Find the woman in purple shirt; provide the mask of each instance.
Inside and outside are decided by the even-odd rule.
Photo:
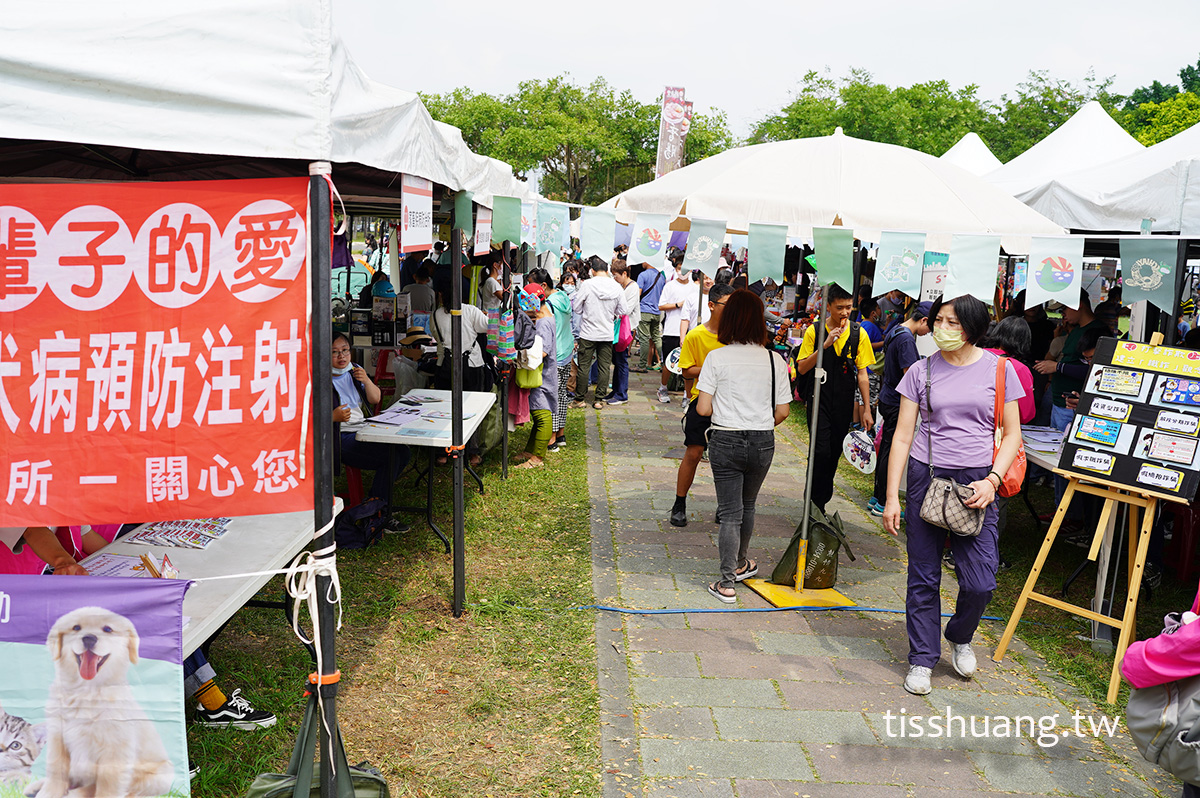
[[[977,663],[970,642],[993,592],[998,561],[996,490],[1016,456],[1021,434],[1017,401],[1024,391],[1010,362],[1006,364],[1002,426],[1003,442],[993,458],[997,356],[977,346],[988,330],[990,318],[986,305],[974,297],[966,296],[949,301],[937,300],[930,311],[934,339],[940,352],[911,367],[897,388],[902,400],[889,465],[883,525],[895,536],[900,526],[899,487],[903,470],[907,467],[907,529],[908,583],[906,603],[910,669],[903,685],[908,692],[923,696],[931,691],[930,676],[941,655],[940,626],[941,556],[949,530],[923,522],[918,512],[930,483],[930,472],[973,488],[974,493],[966,503],[971,508],[987,508],[982,531],[975,537],[950,536],[959,587],[954,615],[945,626],[945,637],[950,643],[952,667],[962,677],[971,678]],[[926,372],[932,381],[927,402]]]

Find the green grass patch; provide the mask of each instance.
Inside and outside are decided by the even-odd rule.
[[[479,468],[488,492],[482,496],[468,475],[466,481],[466,544],[467,612],[457,620],[451,614],[452,560],[422,520],[411,516],[412,532],[389,536],[367,551],[338,554],[345,624],[338,638],[338,664],[343,674],[337,708],[351,763],[368,760],[385,774],[394,796],[598,796],[599,740],[593,613],[568,608],[592,602],[588,495],[583,414],[568,416],[569,448],[549,455],[545,468],[513,471],[501,481],[498,449]],[[281,722],[272,729],[252,733],[189,728],[189,744],[202,769],[192,792],[199,797],[241,795],[257,773],[285,769],[303,709],[302,686],[311,664],[277,610],[246,608],[214,643],[211,658],[224,690],[241,687],[254,704],[277,713]],[[450,468],[436,469],[436,518],[448,536],[452,532]],[[400,478],[395,497],[398,504],[423,504],[424,485],[415,488],[411,469]],[[510,438],[513,452],[524,444],[527,430],[521,429]],[[260,597],[275,599],[283,588],[276,579]]]

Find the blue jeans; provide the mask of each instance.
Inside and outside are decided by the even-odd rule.
[[[998,562],[997,506],[995,502],[987,508],[982,531],[976,537],[963,537],[924,522],[920,517],[919,509],[930,483],[929,466],[910,457],[907,472],[906,544],[908,559],[908,577],[906,602],[907,626],[910,648],[908,663],[932,668],[939,661],[941,650],[940,636],[941,622],[940,584],[942,576],[941,559],[947,536],[949,536],[959,585],[954,614],[945,626],[945,638],[953,643],[969,643],[988,604],[996,585],[995,578]],[[962,484],[981,479],[987,474],[990,464],[976,468],[958,469],[935,468],[935,475],[953,478]]]
[[[614,371],[612,392],[609,399],[624,401],[628,401],[629,369],[629,350],[617,351],[614,347],[613,358],[613,367]]]
[[[754,526],[756,498],[772,463],[774,451],[774,431],[726,430],[712,429],[709,441],[709,458],[715,486],[720,524],[718,543],[722,587],[731,587],[735,582],[735,572],[739,565],[746,561]]]

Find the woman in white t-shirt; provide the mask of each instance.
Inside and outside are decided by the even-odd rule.
[[[485,314],[490,310],[498,309],[503,299],[503,288],[499,280],[494,276],[497,268],[494,263],[483,267],[480,275],[481,283],[478,290],[481,307]]]
[[[492,390],[493,384],[490,371],[485,363],[479,338],[487,333],[488,319],[484,312],[475,306],[463,303],[461,307],[461,344],[462,354],[458,355],[458,363],[464,366],[462,385],[464,391],[488,392]],[[451,390],[451,362],[455,355],[452,349],[452,315],[450,311],[452,285],[449,278],[444,275],[434,282],[438,305],[431,317],[432,332],[439,345],[439,365],[434,377],[434,388],[441,390]],[[468,463],[473,466],[481,461],[477,432],[467,443]],[[440,455],[436,461],[442,465],[447,459]]]
[[[752,292],[743,288],[731,294],[725,304],[718,328],[718,340],[725,346],[709,353],[698,378],[697,414],[712,417],[708,450],[717,496],[720,525],[718,541],[721,577],[707,588],[712,596],[727,604],[736,602],[735,584],[757,574],[757,563],[747,557],[753,530],[757,495],[772,463],[774,451],[774,428],[788,417],[791,397],[787,366],[779,355],[766,348],[769,338],[764,319],[764,303]]]

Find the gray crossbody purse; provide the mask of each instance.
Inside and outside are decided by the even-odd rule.
[[[920,508],[920,518],[927,523],[946,529],[955,534],[966,537],[978,536],[982,529],[986,508],[978,509],[967,507],[965,503],[975,493],[972,488],[945,477],[934,476],[931,425],[932,427],[931,382],[932,358],[926,362],[926,411],[925,426],[927,431],[929,448],[929,467],[930,483]]]

